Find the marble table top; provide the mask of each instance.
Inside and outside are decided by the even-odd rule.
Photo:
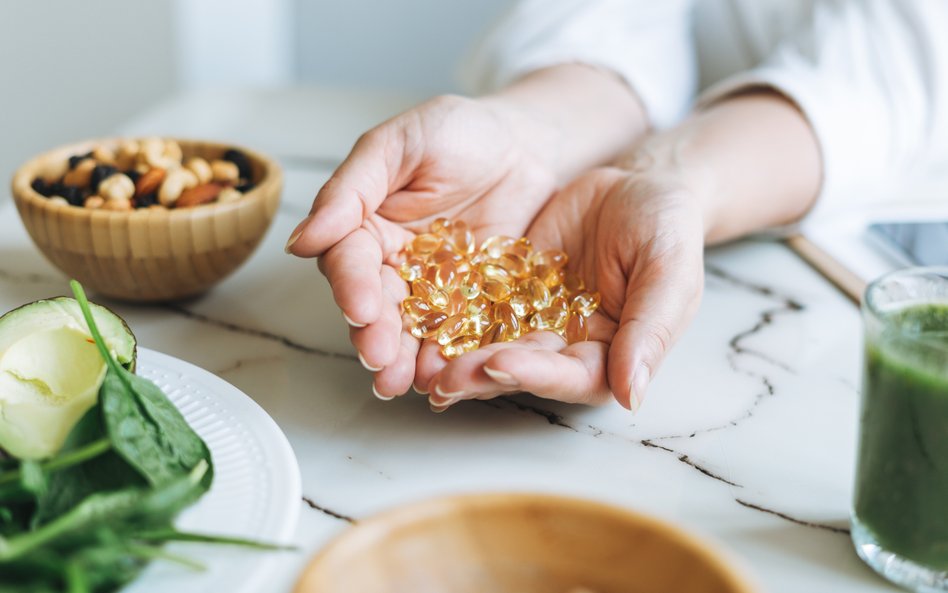
[[[706,295],[694,322],[663,365],[640,412],[634,416],[616,404],[594,409],[553,403],[526,395],[486,402],[465,402],[438,416],[429,411],[426,397],[411,395],[384,403],[371,395],[371,374],[360,366],[349,343],[347,329],[314,263],[286,256],[281,249],[288,234],[306,212],[315,191],[361,131],[412,103],[416,98],[382,93],[296,89],[275,91],[210,91],[180,95],[140,116],[117,133],[178,135],[237,141],[273,155],[286,167],[284,202],[262,246],[244,267],[200,300],[170,305],[144,306],[110,303],[133,326],[141,344],[199,365],[229,381],[258,402],[285,431],[300,461],[304,495],[296,540],[302,552],[288,555],[274,591],[289,591],[310,555],[349,524],[396,505],[446,493],[504,490],[553,492],[587,497],[654,514],[716,540],[738,555],[770,593],[887,591],[894,590],[860,562],[850,546],[848,526],[857,421],[861,331],[858,309],[782,244],[767,240],[749,240],[708,251]],[[48,264],[32,245],[9,199],[0,202],[0,310],[69,291],[64,276]]]

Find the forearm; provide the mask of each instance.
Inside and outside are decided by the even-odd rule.
[[[649,168],[674,177],[694,194],[702,207],[706,243],[716,243],[728,240],[765,228],[794,222],[809,210],[818,195],[822,173],[818,143],[808,123],[796,107],[783,97],[773,92],[761,91],[732,97],[696,113],[676,128],[649,138],[622,161],[629,168]]]
[[[629,143],[641,137],[649,128],[646,114],[634,91],[614,73],[578,64],[570,64],[551,67],[534,72],[496,93],[482,98],[485,103],[495,105],[511,117],[511,123],[527,148],[546,162],[557,175],[559,183],[564,183],[586,169],[613,161]]]

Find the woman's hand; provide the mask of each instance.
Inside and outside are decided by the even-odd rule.
[[[545,398],[598,404],[613,395],[625,407],[636,410],[668,349],[680,335],[698,307],[703,286],[703,245],[729,240],[755,230],[796,220],[813,204],[820,185],[819,151],[811,130],[799,111],[781,96],[766,91],[733,97],[696,114],[677,128],[652,136],[634,147],[620,163],[622,169],[599,169],[582,176],[555,196],[527,232],[538,248],[561,248],[570,256],[570,266],[603,296],[600,311],[589,319],[589,341],[567,346],[559,336],[547,332],[527,335],[514,342],[489,346],[445,364],[430,380],[435,389],[430,402],[439,410],[461,399],[485,398],[516,391],[528,391]],[[422,348],[419,363],[437,354],[427,345]]]
[[[601,292],[600,310],[588,319],[589,341],[567,345],[564,339],[552,332],[532,332],[513,342],[493,344],[449,362],[437,364],[438,344],[423,344],[418,367],[443,367],[429,380],[435,388],[430,401],[437,410],[463,399],[483,399],[518,391],[569,402],[602,403],[614,397],[625,407],[635,410],[640,405],[647,386],[667,351],[690,321],[699,303],[703,285],[703,225],[701,205],[694,193],[671,176],[609,168],[594,170],[581,176],[557,194],[541,212],[527,234],[537,249],[562,249],[570,257],[568,267],[585,279],[589,289]]]
[[[633,93],[612,76],[579,66],[560,66],[530,76],[497,95],[476,100],[450,96],[437,98],[381,124],[361,137],[345,161],[319,191],[310,214],[291,235],[286,251],[302,257],[319,257],[319,266],[332,286],[334,298],[351,326],[351,338],[366,368],[377,373],[373,389],[385,399],[406,392],[415,378],[419,342],[402,329],[400,303],[408,289],[396,272],[398,253],[406,242],[440,216],[465,220],[479,241],[494,234],[522,235],[561,180],[585,168],[614,157],[628,138],[644,131],[644,116]],[[417,390],[426,390],[426,382],[415,382]],[[615,105],[611,113],[604,106]]]

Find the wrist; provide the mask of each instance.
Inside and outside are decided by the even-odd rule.
[[[634,177],[648,179],[649,183],[686,196],[701,219],[704,237],[709,242],[713,239],[721,211],[718,171],[701,158],[695,149],[693,134],[686,126],[681,127],[650,135],[633,146],[616,161],[616,165]]]
[[[667,176],[692,193],[700,207],[704,221],[705,239],[708,243],[721,242],[772,226],[790,224],[800,219],[814,203],[819,192],[822,167],[816,138],[804,116],[791,101],[775,92],[764,90],[731,97],[695,114],[676,128],[654,135],[630,152],[623,164],[628,168],[648,168],[653,175]]]
[[[612,162],[628,144],[637,140],[648,130],[647,115],[636,93],[613,72],[579,64],[563,64],[535,71],[493,94],[482,97],[480,101],[502,113],[527,148],[542,159],[563,183],[592,167]]]

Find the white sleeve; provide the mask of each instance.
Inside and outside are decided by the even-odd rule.
[[[717,83],[701,97],[699,103],[706,104],[749,87],[771,87],[795,102],[808,120],[819,142],[823,166],[823,185],[815,210],[824,213],[844,211],[859,203],[905,197],[900,190],[948,161],[948,3],[943,0],[853,0],[818,4],[804,28],[778,47],[770,58],[759,67]]]
[[[634,89],[643,103],[653,126],[661,128],[677,123],[689,109],[697,84],[696,66],[689,20],[691,0],[520,0],[475,49],[462,66],[461,77],[466,90],[479,93],[495,90],[534,70],[562,63],[582,63],[614,71]]]

